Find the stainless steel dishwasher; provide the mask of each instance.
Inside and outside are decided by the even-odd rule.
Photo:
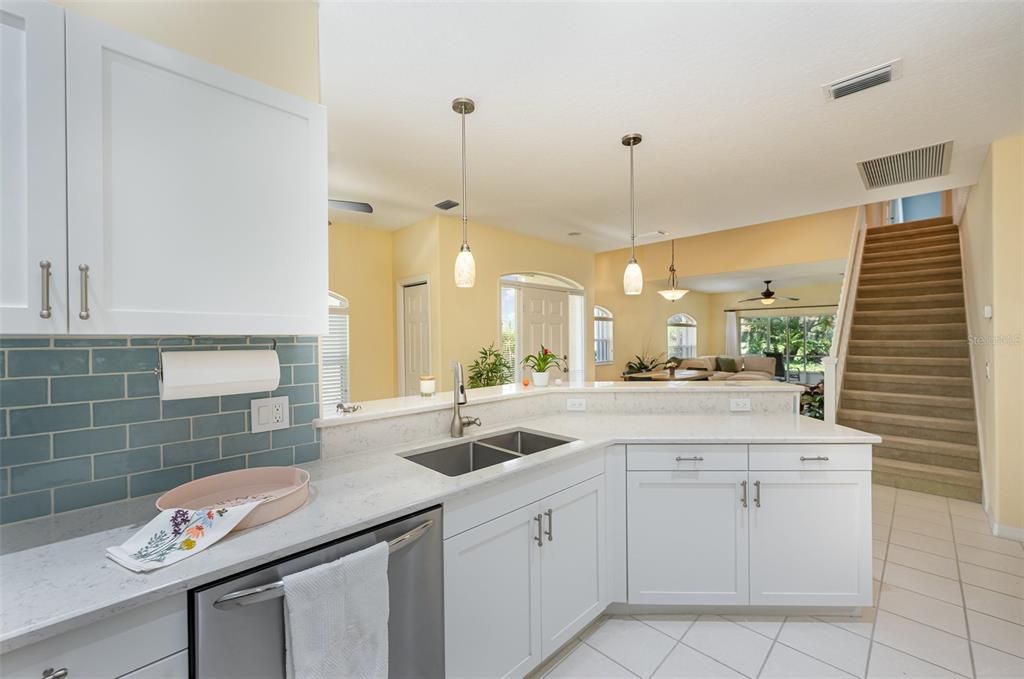
[[[389,676],[393,679],[417,678],[440,679],[444,676],[444,637],[442,509],[435,507],[296,554],[190,591],[189,602],[190,647],[189,658],[190,676],[194,679],[276,679],[285,677],[284,661],[283,576],[329,562],[382,541],[388,541],[391,549],[388,571],[390,593],[389,638]]]

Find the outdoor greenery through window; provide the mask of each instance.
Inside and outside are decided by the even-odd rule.
[[[829,355],[835,323],[835,312],[830,314],[799,316],[740,316],[740,341],[742,354],[773,355],[783,364],[787,381],[791,381],[814,385],[823,379],[822,359]]]
[[[596,364],[613,362],[613,316],[609,309],[599,306],[594,306],[594,347]]]
[[[697,324],[695,319],[689,315],[680,313],[667,318],[667,351],[666,355],[670,358],[691,358],[696,356],[697,332]]]

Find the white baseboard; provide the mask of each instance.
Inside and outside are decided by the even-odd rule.
[[[999,537],[1024,542],[1024,528],[1000,524],[994,521],[989,514],[988,521],[993,535]]]

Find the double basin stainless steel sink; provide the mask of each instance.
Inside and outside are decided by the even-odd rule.
[[[462,442],[411,455],[405,458],[413,462],[451,477],[458,476],[565,444],[575,440],[518,429],[511,431]]]

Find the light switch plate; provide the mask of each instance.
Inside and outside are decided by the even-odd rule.
[[[739,399],[730,399],[730,412],[749,412],[752,410],[751,405],[751,400],[748,398],[743,398]]]
[[[251,431],[256,433],[288,428],[290,424],[289,411],[289,400],[287,396],[259,399],[253,399],[250,403],[251,407],[250,411]]]
[[[586,411],[586,398],[568,398],[566,401],[566,407],[567,411]]]

